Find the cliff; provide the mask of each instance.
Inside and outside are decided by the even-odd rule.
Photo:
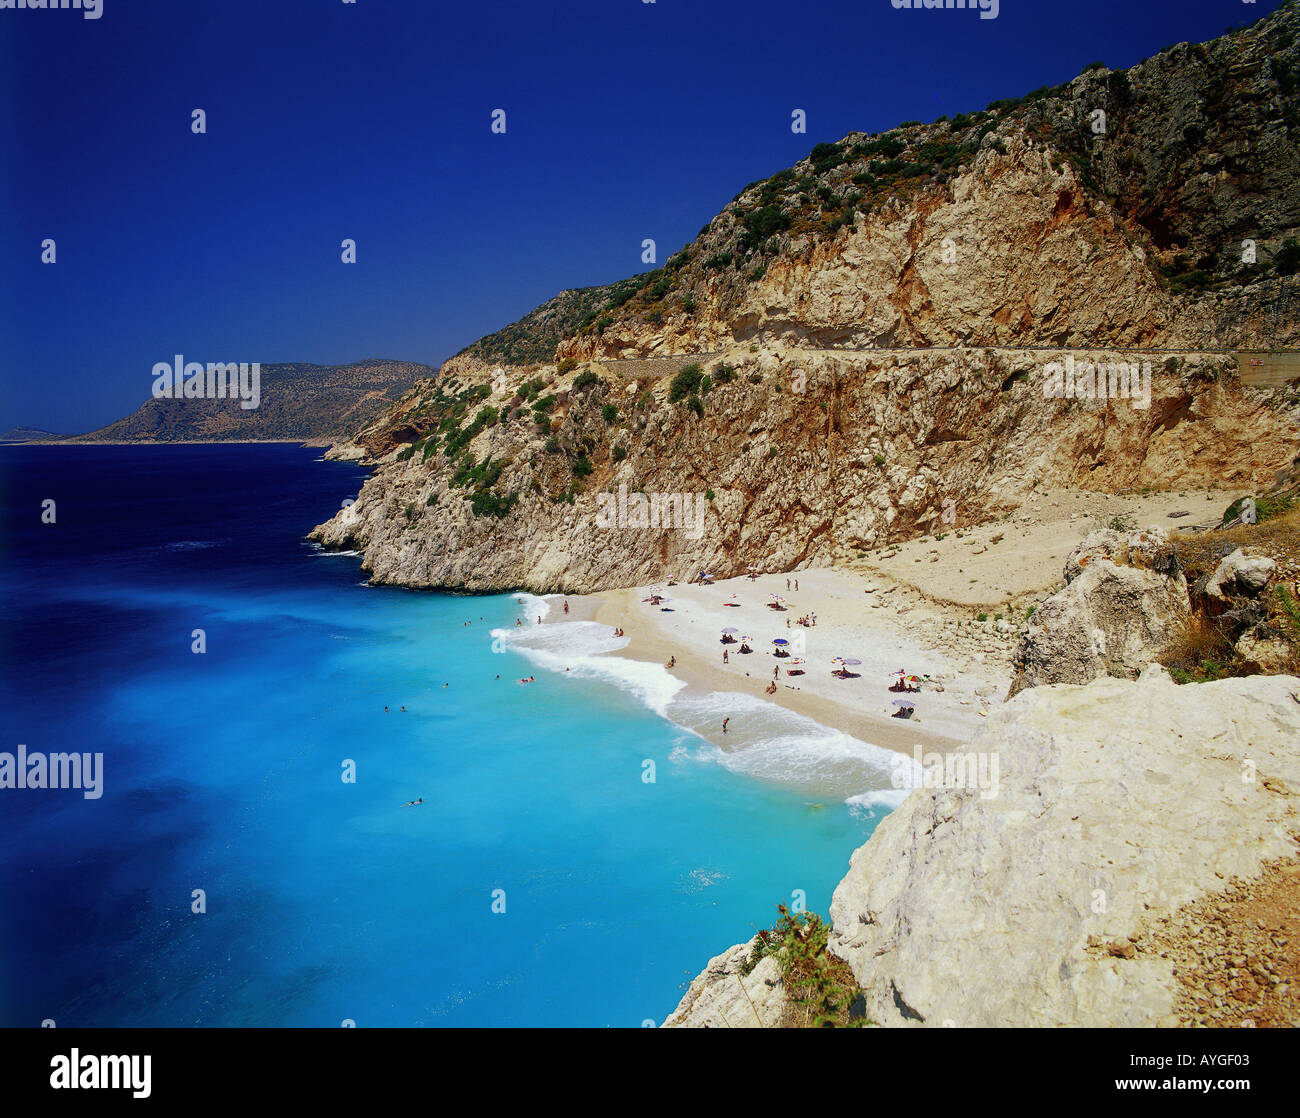
[[[518,332],[502,331],[453,359],[353,438],[352,452],[379,466],[354,503],[312,534],[326,546],[359,548],[375,582],[482,591],[519,588],[575,592],[656,580],[831,562],[950,523],[967,525],[1007,513],[1036,487],[1261,487],[1293,459],[1300,432],[1294,395],[1243,387],[1232,350],[1295,346],[1300,339],[1297,154],[1300,7],[1292,2],[1252,28],[1206,44],[1176,46],[1124,73],[1091,68],[1067,84],[966,117],[819,145],[801,165],[748,188],[660,270],[615,286],[559,296]],[[1054,397],[1045,393],[1053,368],[1084,369],[1097,362],[1139,373],[1133,396],[1116,397],[1115,371]],[[553,363],[519,365],[502,359],[569,328]],[[1105,112],[1105,132],[1093,133],[1093,106]],[[1242,240],[1255,242],[1255,263],[1242,262]]]
[[[1300,899],[1300,680],[1287,676],[1238,678],[1181,689],[1154,665],[1135,682],[1102,678],[1085,686],[1045,685],[1024,692],[994,713],[963,756],[997,760],[994,794],[981,790],[950,761],[944,779],[914,790],[855,854],[831,904],[830,952],[846,961],[863,993],[859,1012],[876,1025],[901,1027],[1160,1026],[1204,1024],[1300,1024],[1300,989],[1287,980],[1300,956],[1273,914],[1258,907],[1265,897],[1293,914]],[[753,941],[719,955],[693,983],[667,1027],[754,1027],[778,1022],[786,994],[773,959],[742,975]]]

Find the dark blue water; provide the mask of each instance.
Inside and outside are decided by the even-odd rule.
[[[796,888],[823,912],[851,853],[877,821],[835,803],[811,810],[801,792],[745,777],[686,755],[683,733],[626,691],[594,679],[542,673],[514,652],[492,652],[491,627],[512,627],[519,608],[511,595],[471,598],[367,587],[357,558],[322,555],[301,537],[357,491],[365,473],[354,465],[322,462],[311,448],[269,446],[0,448],[0,752],[102,752],[103,796],[90,800],[77,790],[0,789],[0,1025],[172,1026],[587,1025],[635,1026],[663,1020],[707,958],[768,924]],[[41,523],[43,500],[55,500],[55,523]],[[194,629],[205,631],[206,653],[192,652]],[[644,760],[656,763],[656,783],[642,781]],[[194,890],[204,890],[206,912],[192,912]],[[356,782],[342,781],[345,762],[355,764]]]

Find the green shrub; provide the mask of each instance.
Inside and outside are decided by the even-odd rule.
[[[817,143],[809,156],[813,164],[814,173],[822,174],[834,168],[844,161],[844,156],[838,144],[828,143]]]
[[[733,260],[733,255],[730,253],[720,253],[712,256],[707,259],[704,264],[705,268],[711,270],[721,270],[730,266]]]
[[[755,242],[765,241],[769,236],[789,228],[792,219],[778,205],[770,204],[749,212],[742,217],[742,224]]]
[[[557,365],[557,373],[560,375],[566,375],[577,367],[578,363],[576,359],[572,358],[565,358]]]
[[[697,363],[692,363],[684,367],[675,374],[670,385],[669,402],[678,402],[699,390],[703,375],[702,367]]]
[[[724,363],[721,363],[712,370],[712,376],[715,383],[722,384],[730,383],[735,378],[735,371],[734,367]]]
[[[428,495],[425,501],[426,507],[433,506],[438,503],[438,494],[435,492]]]
[[[558,439],[552,435],[546,442],[544,446],[544,452],[551,454],[560,453],[562,449]]]
[[[699,396],[693,394],[687,399],[686,404],[687,408],[692,411],[698,416],[702,416],[704,412],[703,404]]]
[[[398,451],[395,457],[397,461],[405,461],[411,458],[414,453],[415,448],[414,444],[405,447]]]
[[[616,462],[622,461],[626,457],[627,453],[626,449],[621,445],[617,445],[612,448],[611,455],[612,459]]]
[[[612,404],[605,404],[602,408],[602,417],[607,424],[611,425],[616,421],[618,414],[618,409],[616,405]]]
[[[574,461],[572,469],[575,477],[585,477],[590,475],[594,471],[594,466],[585,455],[581,455]]]
[[[477,517],[489,516],[497,518],[504,518],[514,507],[518,499],[517,494],[513,494],[503,497],[496,494],[489,489],[482,489],[474,492],[470,498],[472,514]]]
[[[573,382],[573,390],[577,391],[597,383],[599,379],[597,375],[593,370],[587,369],[578,375]]]
[[[874,462],[877,467],[883,467],[886,462],[886,457],[882,454],[878,453],[874,455]]]
[[[740,972],[747,977],[765,957],[774,957],[778,963],[786,996],[786,1004],[779,1024],[784,1027],[862,1027],[871,1023],[860,1013],[861,991],[848,964],[828,950],[830,927],[814,913],[802,912],[791,915],[785,905],[778,905],[779,919],[771,930],[759,931],[753,952],[741,963]]]
[[[705,496],[707,500],[711,502],[714,501],[716,496],[713,490],[710,488],[706,489]]]

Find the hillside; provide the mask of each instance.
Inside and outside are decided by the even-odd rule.
[[[343,366],[327,366],[299,363],[262,365],[260,372],[260,402],[256,409],[242,410],[238,400],[148,399],[136,412],[104,428],[76,437],[74,441],[133,441],[164,442],[332,439],[380,417],[418,379],[434,372],[429,367],[404,361],[370,360]]]
[[[41,441],[64,438],[58,434],[40,429],[23,426],[16,426],[0,435],[0,443],[15,443]]]
[[[1296,394],[1244,387],[1233,350],[1300,345],[1300,278],[1294,274],[1299,218],[1296,75],[1300,10],[1294,0],[1253,27],[1202,45],[1180,44],[1122,73],[1092,67],[1066,84],[966,116],[817,146],[808,160],[746,189],[664,266],[587,308],[548,364],[490,361],[466,351],[353,439],[379,468],[354,503],[313,534],[329,546],[361,548],[375,581],[463,589],[589,590],[692,577],[704,568],[726,578],[756,563],[776,571],[853,559],[891,543],[1007,516],[1040,488],[1263,488],[1294,459],[1300,439]],[[698,532],[627,517],[639,494],[697,496],[704,515]],[[1075,397],[1044,395],[1051,367],[1107,367]],[[1142,399],[1114,398],[1117,365],[1141,370]],[[1091,105],[1107,112],[1104,137],[1091,132]],[[1255,264],[1240,262],[1243,239],[1256,242]]]
[[[638,275],[613,284],[563,291],[516,322],[478,340],[456,355],[488,362],[523,365],[551,360],[559,343],[595,318],[598,311],[640,288],[643,282]]]

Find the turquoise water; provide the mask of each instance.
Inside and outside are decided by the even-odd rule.
[[[637,690],[600,678],[546,671],[490,634],[497,627],[510,634],[521,608],[511,595],[468,598],[365,586],[357,557],[323,555],[300,538],[358,488],[363,472],[299,447],[0,449],[5,545],[0,557],[0,654],[4,661],[2,749],[103,751],[104,796],[88,801],[78,791],[0,790],[0,931],[7,964],[0,979],[0,1024],[216,1026],[614,1025],[661,1023],[708,958],[774,920],[776,904],[802,889],[811,908],[824,911],[852,850],[868,836],[882,810],[809,805],[809,790],[728,770],[713,748],[654,713]],[[39,504],[58,497],[58,524],[40,524]],[[207,653],[191,652],[193,629],[205,629]],[[191,912],[193,890],[205,890],[206,913]],[[356,783],[342,781],[345,761],[355,762]],[[492,912],[495,890],[504,890],[504,913]]]

